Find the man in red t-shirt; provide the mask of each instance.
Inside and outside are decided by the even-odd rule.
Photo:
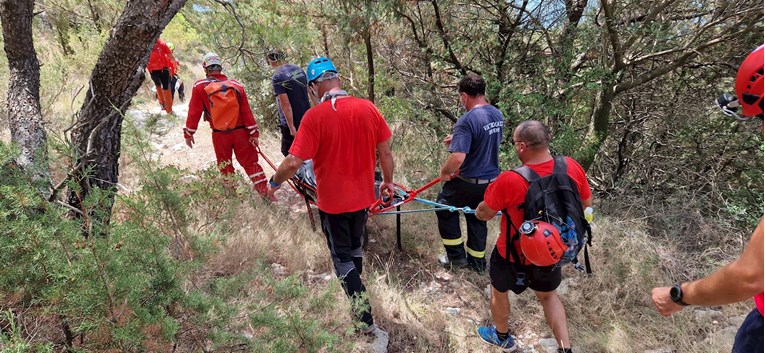
[[[209,121],[213,130],[212,139],[218,165],[225,176],[235,172],[232,163],[232,154],[236,152],[236,158],[254,184],[254,188],[262,197],[267,197],[266,179],[262,168],[258,163],[258,156],[256,148],[258,144],[259,130],[251,110],[244,87],[241,83],[233,80],[229,81],[238,92],[239,117],[234,127],[226,130],[217,130],[213,128],[212,123],[210,99],[205,91],[205,87],[215,81],[227,81],[227,77],[221,73],[222,67],[220,58],[215,53],[209,53],[204,56],[203,65],[207,78],[197,81],[193,87],[186,124],[183,130],[186,143],[191,149],[195,142],[193,134],[197,131],[200,118],[205,114],[205,120]]]
[[[273,195],[283,182],[292,177],[304,161],[312,158],[317,182],[317,202],[321,221],[336,272],[348,296],[353,299],[362,301],[361,305],[354,305],[356,318],[366,325],[365,333],[377,332],[361,278],[363,237],[367,219],[367,209],[375,200],[374,176],[376,161],[375,153],[379,154],[383,178],[380,193],[392,195],[394,165],[389,142],[391,133],[385,120],[373,103],[367,100],[350,96],[342,89],[339,75],[333,63],[324,56],[311,60],[306,70],[309,89],[314,98],[321,97],[320,103],[306,112],[288,155],[281,164],[269,183],[269,195]]]
[[[151,78],[155,84],[157,94],[157,98],[161,106],[168,114],[172,114],[172,93],[170,92],[171,70],[172,65],[176,61],[171,51],[165,42],[158,38],[149,57],[147,65],[147,69],[150,73]]]
[[[508,228],[505,217],[501,217],[501,232],[490,259],[491,297],[491,310],[494,326],[479,327],[478,334],[484,341],[508,351],[514,350],[515,344],[514,338],[508,333],[508,322],[510,311],[508,289],[519,295],[528,288],[532,289],[543,306],[544,312],[556,340],[560,344],[559,352],[571,352],[565,312],[561,301],[555,291],[562,280],[561,268],[555,265],[548,267],[538,267],[530,263],[516,264],[507,249],[508,242],[515,234],[505,234]],[[520,174],[510,171],[505,171],[499,175],[498,179],[487,188],[483,200],[476,210],[476,217],[485,221],[491,220],[500,211],[507,212],[514,227],[510,227],[514,233],[524,220],[524,210],[521,206],[524,202],[529,183]],[[519,124],[512,135],[514,147],[521,162],[542,177],[552,174],[554,166],[554,159],[549,150],[550,135],[546,126],[539,121],[529,120]],[[567,173],[580,196],[583,209],[592,205],[592,197],[591,190],[583,169],[578,163],[566,156]],[[522,252],[518,242],[516,241],[508,246],[514,246],[518,254]],[[518,272],[525,273],[525,278],[518,276]]]

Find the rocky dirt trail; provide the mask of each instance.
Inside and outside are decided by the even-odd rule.
[[[148,130],[148,125],[152,125],[150,129],[155,132],[149,136],[152,152],[152,159],[158,160],[161,165],[171,165],[181,169],[185,169],[193,173],[215,166],[216,159],[212,143],[212,132],[208,122],[200,121],[198,130],[194,135],[195,143],[191,149],[186,144],[182,132],[188,112],[188,96],[186,102],[175,101],[173,115],[168,115],[154,102],[137,106],[127,112],[128,117],[132,120],[138,129]],[[273,133],[263,132],[259,140],[261,150],[274,165],[278,166],[283,158],[280,152],[280,137]],[[283,205],[290,208],[293,212],[305,214],[307,211],[302,198],[292,188],[286,187],[276,192],[277,196]],[[276,172],[261,156],[258,161],[263,168],[268,179]],[[243,169],[234,156],[233,164],[236,171],[246,179]]]

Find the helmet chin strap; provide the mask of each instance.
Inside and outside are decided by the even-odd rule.
[[[737,97],[724,92],[720,97],[717,98],[715,102],[725,115],[733,118],[738,121],[750,121],[755,117],[745,117],[738,114],[737,112],[740,107]]]

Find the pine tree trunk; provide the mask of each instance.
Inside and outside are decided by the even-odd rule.
[[[34,0],[0,0],[0,17],[2,24],[4,43],[4,49],[8,60],[9,76],[7,99],[7,105],[12,142],[17,145],[21,153],[15,160],[16,164],[29,173],[38,188],[42,192],[46,192],[50,185],[50,178],[47,154],[47,140],[43,122],[39,100],[40,72],[40,65],[33,45],[32,26]]]
[[[125,7],[102,51],[90,77],[90,85],[85,100],[79,112],[79,117],[72,131],[72,139],[75,150],[75,179],[80,186],[69,192],[69,202],[73,207],[81,210],[90,231],[102,233],[93,226],[108,226],[119,174],[119,160],[121,148],[121,132],[123,117],[134,95],[144,80],[144,69],[153,45],[166,25],[183,6],[187,0],[129,0]],[[100,199],[97,205],[85,207],[82,203],[96,188],[107,192],[105,197]]]
[[[371,102],[375,103],[375,71],[373,53],[373,49],[371,41],[371,31],[369,27],[367,27],[363,34],[366,50],[367,63],[368,71],[368,98]]]

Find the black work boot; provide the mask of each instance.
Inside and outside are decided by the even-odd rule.
[[[462,258],[454,259],[450,258],[446,255],[442,255],[437,259],[440,265],[446,268],[464,268],[468,266],[468,262],[466,258]]]
[[[471,256],[468,256],[467,261],[468,264],[471,269],[476,272],[480,274],[484,272],[486,269],[486,262],[484,258],[475,258]]]

